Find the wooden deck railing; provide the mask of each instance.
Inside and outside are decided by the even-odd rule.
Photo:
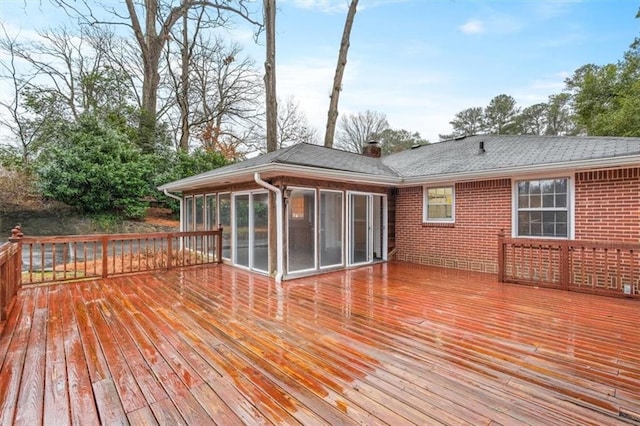
[[[574,240],[508,238],[499,233],[498,240],[498,273],[500,282],[507,282],[557,288],[567,290],[626,297],[640,298],[640,244],[617,242],[598,242]]]
[[[12,236],[9,242],[0,245],[0,321],[6,320],[9,309],[14,300],[20,286],[21,272],[21,247],[19,240],[22,235],[19,226],[12,231]]]
[[[181,266],[198,265],[222,262],[222,228],[211,231],[153,233],[107,234],[39,237],[21,236],[17,244],[21,253],[21,285],[47,283],[92,278],[105,278],[116,275],[169,269]]]

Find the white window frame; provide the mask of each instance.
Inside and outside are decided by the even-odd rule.
[[[440,184],[438,185],[427,185],[423,186],[423,200],[422,204],[423,212],[423,223],[455,223],[455,213],[456,199],[455,184]],[[428,189],[438,189],[440,188],[451,188],[452,192],[451,214],[451,218],[428,218]]]
[[[533,239],[553,239],[560,240],[575,239],[575,184],[574,173],[567,175],[540,175],[524,176],[511,179],[512,185],[512,218],[511,225],[513,238]],[[518,219],[518,183],[537,180],[551,180],[554,179],[567,179],[567,208],[566,206],[568,224],[566,237],[536,236],[530,236],[526,235],[520,236],[518,233],[519,224]],[[542,208],[533,210],[545,211]],[[555,211],[563,210],[565,209],[555,209]]]

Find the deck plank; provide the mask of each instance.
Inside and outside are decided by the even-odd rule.
[[[113,380],[103,380],[99,382],[104,394],[108,399],[107,407],[111,407],[115,402],[112,392],[111,384],[116,387],[118,399],[125,413],[134,411],[146,405],[146,401],[133,373],[129,367],[128,362],[120,347],[114,343],[116,339],[105,317],[111,315],[97,285],[82,287],[84,297],[90,319],[92,323],[109,368],[110,373]],[[97,404],[100,410],[101,405],[98,400]]]
[[[62,309],[62,319],[64,330],[64,342],[67,372],[69,401],[73,401],[70,407],[70,415],[72,424],[99,424],[99,418],[93,393],[92,384],[80,334],[74,304],[70,303],[73,299],[73,295],[69,286],[61,284],[60,289],[61,298],[65,303],[66,308]]]
[[[65,325],[62,310],[61,301],[64,303],[61,286],[48,290],[48,308],[46,342],[46,367],[44,397],[44,423],[66,425],[71,423],[68,384],[71,388],[67,375],[67,365],[65,355],[65,338],[63,329]],[[92,393],[88,393],[92,398]]]
[[[225,266],[211,266],[21,290],[0,337],[0,425],[39,420],[40,416],[60,412],[61,423],[148,424],[483,424],[599,425],[640,424],[628,414],[640,412],[640,303],[634,301],[497,283],[494,276],[395,262],[290,281],[279,286],[267,278]]]
[[[28,340],[26,342],[26,351],[20,386],[20,390],[16,404],[16,416],[13,424],[26,425],[42,424],[43,419],[43,413],[45,380],[47,329],[47,291],[39,288],[35,300],[35,306]],[[60,366],[64,369],[64,363]]]
[[[3,339],[7,337],[6,351],[0,372],[0,425],[12,425],[16,412],[16,403],[21,390],[20,383],[24,366],[24,361],[33,319],[33,314],[35,306],[35,297],[29,297],[22,300],[18,300],[14,308],[9,314],[7,325],[12,324],[12,318],[15,318],[13,333],[7,327],[3,332]]]

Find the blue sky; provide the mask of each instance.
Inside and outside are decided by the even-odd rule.
[[[368,109],[385,113],[392,128],[419,131],[424,138],[437,142],[439,133],[451,132],[449,122],[457,111],[474,106],[486,106],[493,97],[503,93],[513,96],[521,107],[548,100],[548,96],[562,91],[564,79],[580,66],[590,63],[599,65],[619,61],[635,37],[640,36],[640,19],[635,19],[640,2],[629,0],[360,0],[351,38],[351,44],[339,107],[341,113],[354,113]],[[278,96],[283,99],[291,95],[298,101],[301,109],[323,136],[329,97],[348,0],[277,0],[277,64]],[[60,14],[31,7],[27,18],[22,10],[23,0],[1,0],[0,19],[6,24],[28,30],[34,26],[53,25]],[[253,43],[248,30],[239,25],[230,35],[246,45],[246,52],[251,54],[259,65],[263,62],[264,48]]]

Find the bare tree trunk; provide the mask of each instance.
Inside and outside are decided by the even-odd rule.
[[[189,139],[190,135],[189,114],[189,80],[188,76],[189,72],[189,65],[190,57],[189,52],[190,46],[188,34],[188,15],[186,12],[183,16],[182,41],[181,56],[181,78],[180,89],[181,93],[179,97],[179,106],[181,114],[181,124],[180,149],[185,153],[189,151]]]
[[[266,36],[265,77],[264,75],[266,106],[266,126],[267,152],[271,152],[277,150],[277,110],[275,60],[275,0],[263,0],[264,14],[264,21]],[[280,254],[277,250],[277,228],[276,223],[278,219],[276,207],[277,198],[273,192],[269,190],[269,208],[268,212],[269,232],[269,269],[270,275],[277,271],[277,258]]]
[[[325,137],[324,146],[331,148],[333,145],[338,115],[338,105],[344,71],[347,61],[347,55],[350,43],[350,35],[357,8],[358,0],[351,0],[348,11],[342,38],[340,48],[330,101]]]
[[[266,36],[266,49],[265,72],[264,80],[265,84],[266,110],[266,126],[267,152],[269,152],[277,150],[277,113],[275,59],[275,0],[264,0],[264,17]]]

